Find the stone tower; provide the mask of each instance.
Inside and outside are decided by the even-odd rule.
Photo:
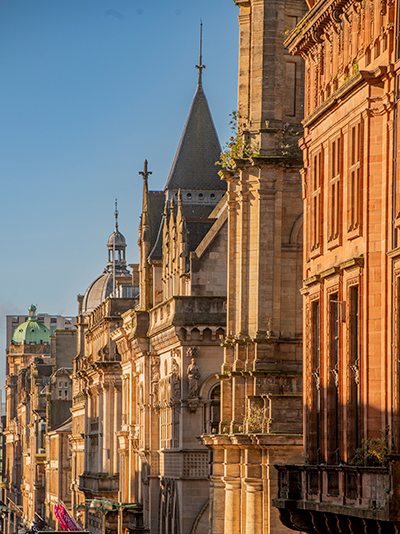
[[[291,57],[283,45],[286,31],[294,27],[306,10],[303,0],[235,0],[239,8],[240,45],[239,62],[238,129],[237,142],[231,145],[231,159],[223,175],[228,184],[228,283],[227,336],[225,340],[224,362],[220,376],[222,392],[220,434],[203,437],[213,452],[213,470],[211,496],[212,534],[252,533],[257,534],[286,532],[270,503],[276,495],[276,473],[273,464],[300,460],[302,448],[302,318],[301,310],[302,244],[301,154],[297,144],[301,129],[304,75],[302,59]]]

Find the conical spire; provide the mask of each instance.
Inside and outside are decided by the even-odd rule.
[[[200,29],[200,42],[199,65],[195,65],[199,72],[198,84],[174,160],[164,191],[169,190],[210,190],[221,191],[226,189],[226,183],[222,182],[218,174],[219,168],[214,163],[219,160],[221,149],[220,145],[206,97],[203,90],[202,81],[202,71],[205,67],[202,62],[202,23]]]

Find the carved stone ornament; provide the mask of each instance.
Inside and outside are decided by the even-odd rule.
[[[330,373],[332,374],[334,382],[336,388],[338,388],[339,384],[339,373],[336,365],[334,368],[330,369]]]
[[[352,371],[354,380],[357,386],[359,385],[359,370],[358,359],[357,359],[354,365],[350,365],[350,370]]]
[[[194,347],[189,347],[186,354],[188,358],[192,359],[193,358],[199,357],[199,348],[196,346],[192,346]]]
[[[152,403],[152,407],[157,407],[158,405],[159,390],[160,370],[160,358],[157,354],[151,357],[151,383]]]
[[[187,368],[188,386],[188,398],[198,398],[199,394],[200,384],[200,377],[201,377],[199,369],[196,363],[195,357],[192,357],[191,362]]]
[[[171,383],[171,399],[172,401],[176,401],[180,400],[181,396],[181,389],[180,370],[179,365],[175,359],[174,358],[172,362]]]
[[[98,357],[103,361],[108,361],[109,359],[109,349],[108,345],[105,345],[105,346],[98,350]]]
[[[320,376],[318,371],[312,373],[312,377],[313,377],[315,381],[316,388],[319,392],[320,388]]]

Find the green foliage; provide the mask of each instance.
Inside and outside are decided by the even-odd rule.
[[[349,463],[350,465],[365,466],[384,466],[387,462],[387,456],[391,451],[390,432],[388,425],[385,429],[380,431],[381,437],[372,437],[362,440],[361,447],[356,450],[356,454]]]
[[[263,428],[264,414],[264,409],[255,405],[251,405],[250,408],[249,413],[246,420],[247,424],[247,432],[262,432]]]
[[[216,162],[216,165],[221,165],[223,169],[232,170],[234,169],[234,163],[236,159],[246,159],[258,155],[258,146],[255,144],[247,144],[244,139],[244,132],[243,125],[246,118],[241,116],[240,112],[234,111],[230,114],[231,120],[230,119],[231,135],[228,143],[224,147],[220,155],[220,159]]]
[[[285,124],[280,134],[280,145],[281,155],[287,157],[291,159],[302,159],[302,151],[298,145],[298,141],[301,134],[301,132],[295,131],[295,129],[288,124]]]

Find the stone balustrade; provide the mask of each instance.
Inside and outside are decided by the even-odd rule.
[[[384,521],[392,520],[394,515],[398,516],[397,507],[397,495],[398,489],[393,476],[398,470],[397,461],[389,461],[389,465],[384,467],[337,465],[297,465],[275,466],[278,471],[278,497],[273,503],[280,509],[295,509],[299,511],[319,512],[349,515],[354,517]]]

